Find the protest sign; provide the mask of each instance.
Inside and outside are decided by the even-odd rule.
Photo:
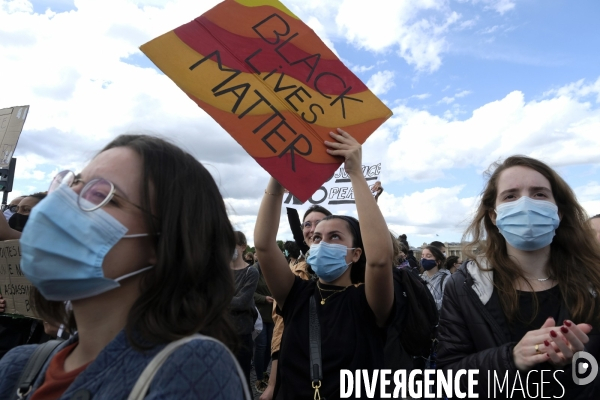
[[[323,142],[331,139],[328,133],[338,127],[347,131],[362,144],[392,113],[337,57],[308,26],[277,0],[226,0],[196,19],[142,45],[140,49],[194,101],[218,122],[258,163],[301,201],[306,201],[338,168],[343,160],[329,155]]]
[[[337,210],[334,213],[344,210],[351,212],[355,210],[355,201],[354,194],[350,178],[343,167],[341,167],[304,203],[290,193],[285,195],[283,201],[283,206],[286,207],[305,209],[313,205],[320,205],[330,210]],[[371,189],[378,180],[381,173],[381,162],[362,166],[363,174]]]
[[[0,109],[0,168],[4,169],[8,168],[27,116],[29,108],[29,106],[18,106],[20,107],[15,107]]]
[[[20,245],[18,240],[11,240],[7,241],[0,241],[0,293],[6,301],[6,314],[18,314],[24,316],[34,317],[30,304],[29,297],[32,287],[31,283],[26,279],[22,272],[20,267],[21,255]]]

